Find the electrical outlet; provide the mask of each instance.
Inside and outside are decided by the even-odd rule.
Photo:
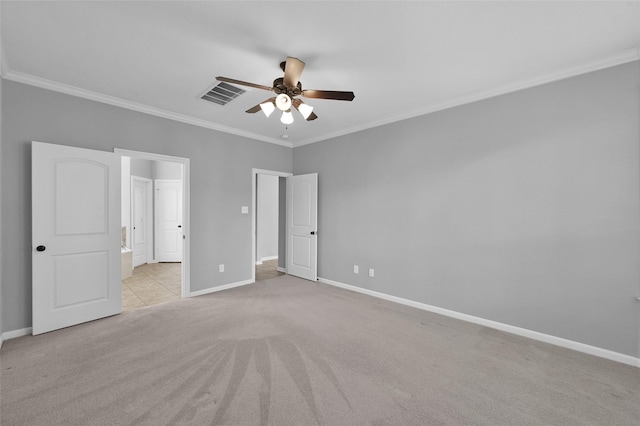
[[[370,268],[369,271],[369,277],[374,277],[374,269]]]
[[[225,265],[224,264],[220,264],[219,267],[219,271],[220,273],[224,272],[225,269]]]
[[[358,265],[355,265],[354,264],[353,269],[354,274],[358,274],[359,273],[359,269]]]

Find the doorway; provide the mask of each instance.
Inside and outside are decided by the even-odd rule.
[[[291,175],[291,173],[257,169],[252,169],[252,259],[253,281],[259,281],[279,276],[286,273],[286,177]]]
[[[116,149],[116,153],[121,155],[122,189],[122,244],[123,248],[122,293],[122,310],[125,311],[179,299],[190,295],[188,235],[189,230],[188,193],[189,160],[183,158]],[[131,262],[127,262],[127,256],[131,256]]]

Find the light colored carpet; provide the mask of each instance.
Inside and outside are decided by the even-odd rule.
[[[1,351],[1,425],[176,425],[180,424],[277,425],[534,425],[545,424],[568,425],[640,425],[640,369],[620,364],[347,291],[287,276],[283,276],[244,287],[127,312],[121,315],[34,337],[30,336],[6,341]]]

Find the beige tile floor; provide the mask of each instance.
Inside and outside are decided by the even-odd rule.
[[[132,276],[122,281],[122,309],[125,311],[179,299],[181,298],[181,263],[157,263],[153,264],[145,264],[134,268]]]
[[[179,299],[181,298],[181,263],[156,263],[152,264],[145,264],[134,268],[132,276],[122,281],[122,309],[125,311]],[[256,281],[269,279],[285,274],[276,270],[278,259],[265,261],[260,265],[256,265]]]
[[[265,261],[260,265],[256,265],[255,278],[256,281],[259,281],[277,277],[285,273],[277,271],[278,259],[273,260]]]

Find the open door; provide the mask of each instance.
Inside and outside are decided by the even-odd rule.
[[[34,335],[121,313],[120,157],[112,153],[34,142],[32,146],[32,311],[32,331]]]
[[[287,273],[296,276],[313,281],[317,281],[317,203],[318,177],[317,173],[287,177]]]

